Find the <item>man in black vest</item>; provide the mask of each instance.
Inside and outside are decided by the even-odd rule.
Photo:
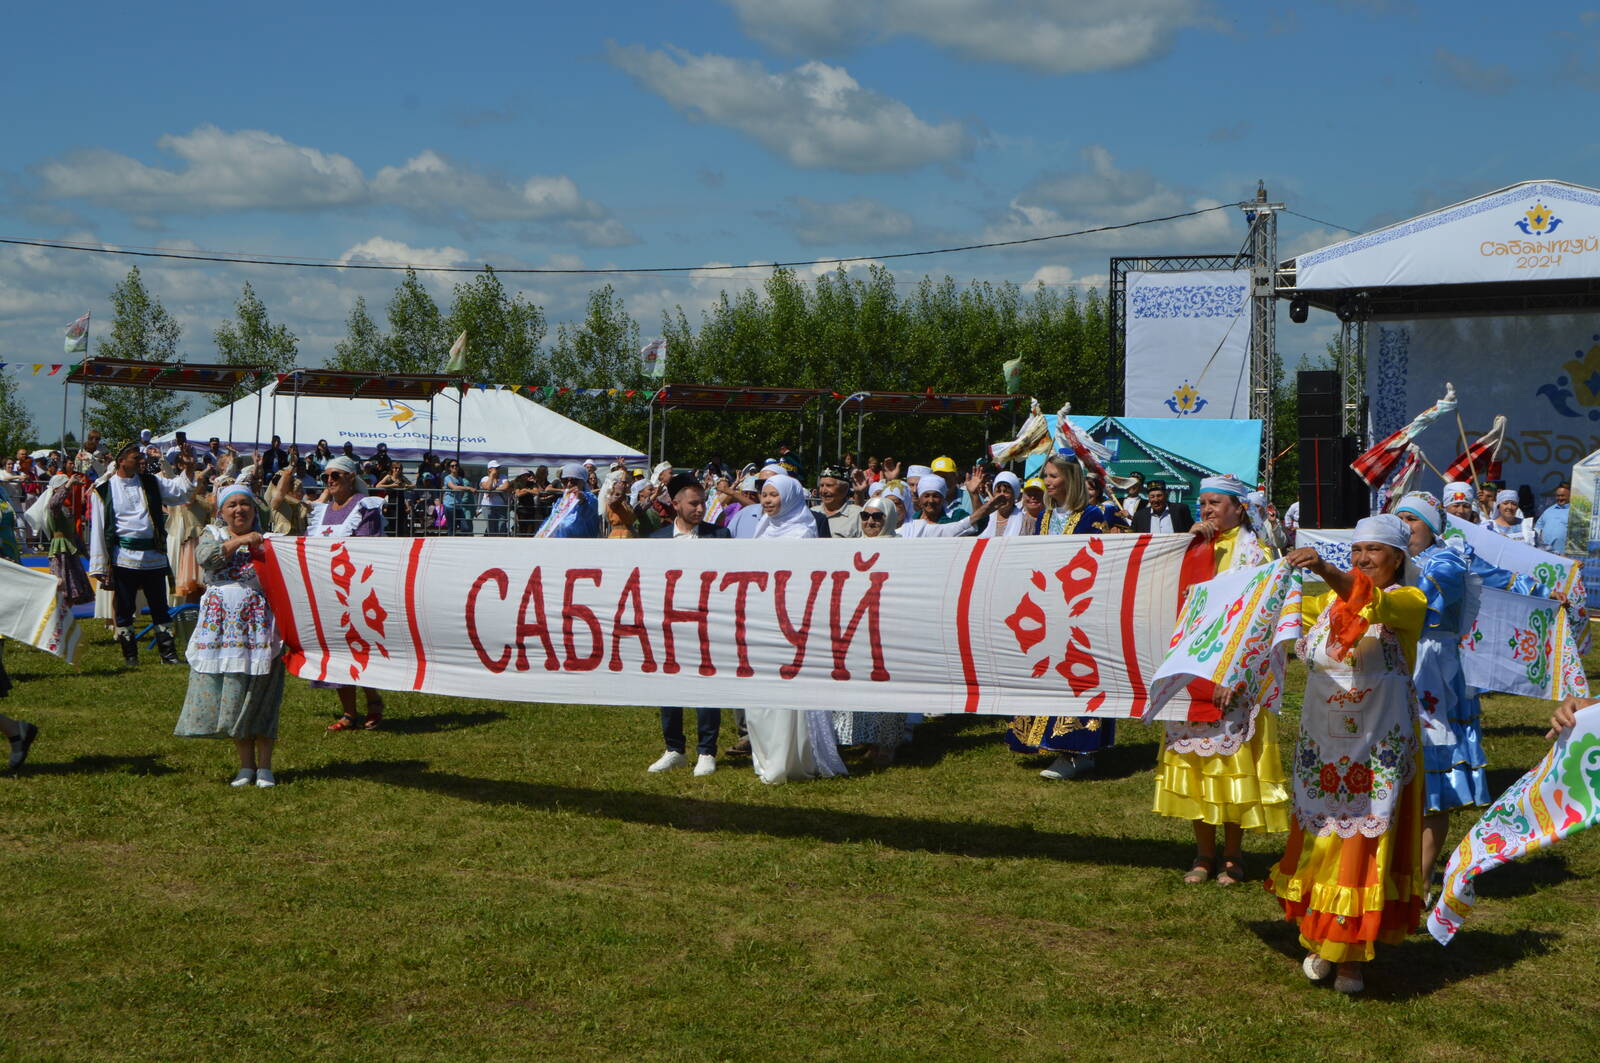
[[[1189,531],[1193,524],[1193,518],[1187,504],[1169,502],[1167,484],[1161,480],[1152,480],[1147,484],[1148,499],[1132,517],[1133,531],[1140,533],[1184,533]]]
[[[142,471],[139,445],[127,441],[116,451],[114,469],[92,489],[90,577],[102,586],[109,582],[113,591],[117,639],[127,664],[138,664],[137,643],[133,627],[139,593],[143,593],[156,629],[156,644],[163,663],[178,664],[167,598],[169,566],[166,548],[166,520],[164,506],[187,504],[195,486],[188,475],[193,461],[186,455],[180,457],[179,474],[171,479]]]
[[[731,539],[726,529],[704,522],[706,503],[705,490],[692,474],[681,473],[668,480],[667,489],[675,514],[673,521],[655,530],[648,537],[658,539]],[[683,709],[678,707],[661,707],[660,714],[663,735],[667,749],[648,769],[652,773],[663,772],[686,764],[686,741],[683,732]],[[720,709],[697,708],[697,759],[693,774],[697,776],[709,775],[715,771],[721,715]]]

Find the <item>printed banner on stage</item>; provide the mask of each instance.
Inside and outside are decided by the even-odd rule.
[[[1125,415],[1131,417],[1249,418],[1248,352],[1251,322],[1249,298],[1251,271],[1128,272],[1126,276],[1125,355]]]
[[[1372,441],[1385,438],[1438,398],[1445,381],[1454,382],[1468,442],[1488,432],[1496,415],[1506,415],[1507,428],[1499,456],[1504,481],[1512,488],[1531,485],[1542,509],[1558,484],[1567,479],[1574,464],[1600,447],[1600,314],[1585,313],[1373,321],[1368,333],[1367,371]],[[1441,468],[1463,451],[1461,431],[1453,417],[1440,419],[1417,437],[1418,446]]]
[[[1440,898],[1428,917],[1428,928],[1438,942],[1448,945],[1476,904],[1474,879],[1484,872],[1531,853],[1600,821],[1600,705],[1578,711],[1575,725],[1557,741],[1540,763],[1498,798],[1458,846],[1448,862]]]
[[[31,645],[75,664],[80,640],[80,630],[69,608],[62,606],[56,578],[48,571],[30,569],[8,561],[0,560],[0,636]]]
[[[1180,694],[1195,678],[1208,680],[1221,688],[1243,691],[1250,700],[1277,712],[1282,695],[1284,654],[1274,649],[1282,643],[1301,636],[1301,573],[1280,560],[1270,565],[1234,570],[1190,588],[1180,620],[1152,685],[1152,704],[1158,709]]]
[[[316,539],[270,537],[258,569],[288,650],[287,668],[301,678],[470,697],[553,703],[807,709],[823,705],[870,711],[1141,717],[1150,707],[1149,686],[1175,625],[1186,536],[1119,536],[903,541],[640,540]],[[1177,698],[1165,711],[1182,719],[1189,701]]]

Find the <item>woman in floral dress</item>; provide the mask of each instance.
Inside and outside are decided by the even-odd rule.
[[[1286,560],[1326,581],[1331,592],[1303,598],[1302,619],[1311,626],[1296,649],[1309,668],[1293,765],[1294,814],[1285,854],[1268,879],[1266,888],[1280,899],[1286,919],[1298,920],[1301,943],[1308,951],[1301,968],[1315,982],[1337,973],[1335,989],[1352,994],[1364,989],[1363,965],[1374,957],[1376,943],[1398,944],[1418,925],[1422,906],[1421,830],[1425,789],[1418,701],[1412,677],[1419,638],[1426,622],[1427,600],[1421,589],[1401,585],[1411,529],[1391,513],[1359,521],[1352,546],[1353,570],[1341,571],[1307,547],[1290,553]]]
[[[191,673],[187,696],[174,732],[178,737],[226,737],[234,740],[240,767],[231,786],[268,788],[276,784],[271,765],[285,678],[281,646],[274,619],[251,562],[261,546],[260,508],[248,485],[231,485],[217,493],[220,523],[206,526],[196,546],[196,558],[206,584],[187,651]]]

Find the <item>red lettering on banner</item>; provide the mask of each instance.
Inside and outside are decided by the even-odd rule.
[[[491,582],[496,583],[501,601],[505,600],[509,585],[507,574],[501,569],[495,568],[484,571],[472,584],[466,599],[466,623],[469,639],[483,665],[494,673],[502,673],[506,668],[511,656],[511,649],[509,645],[503,647],[503,651],[498,658],[491,658],[481,640],[478,629],[476,613],[478,595],[485,585]]]
[[[556,655],[546,618],[541,571],[540,567],[535,566],[530,574],[519,605],[515,635],[517,656],[516,667],[518,671],[526,671],[530,669],[526,647],[526,637],[537,636],[543,645],[546,654],[545,669],[549,671],[560,671],[560,664]],[[529,602],[535,604],[535,624],[527,624],[526,619]]]
[[[566,655],[562,668],[567,671],[588,671],[598,668],[606,653],[601,625],[591,608],[574,603],[575,584],[580,580],[591,581],[598,587],[602,581],[602,569],[571,569],[567,571],[563,602],[563,638]],[[580,658],[575,653],[574,620],[580,621],[588,627],[591,639],[591,649],[588,655]]]
[[[681,670],[676,660],[675,643],[672,627],[677,623],[696,623],[700,646],[700,661],[698,672],[702,677],[717,674],[711,660],[709,640],[710,594],[718,573],[702,572],[700,576],[701,585],[698,610],[680,610],[675,608],[673,598],[675,587],[683,574],[682,570],[668,570],[666,576],[662,625],[664,640],[664,654],[663,671],[668,674],[676,674]]]
[[[768,573],[764,571],[742,571],[724,573],[718,590],[726,591],[730,586],[737,586],[734,611],[735,627],[735,642],[738,658],[736,676],[749,677],[754,675],[754,669],[750,664],[746,634],[747,630],[747,594],[752,584],[762,591],[766,590],[768,582]]]
[[[811,573],[811,583],[800,627],[796,628],[790,621],[786,603],[785,587],[794,574],[788,571],[779,571],[774,576],[775,610],[781,632],[796,650],[795,657],[791,663],[780,667],[779,674],[782,679],[793,679],[800,671],[804,661],[816,599],[827,574],[815,571]]]
[[[621,671],[624,667],[620,654],[620,643],[625,637],[638,639],[642,652],[642,672],[653,673],[657,667],[643,615],[643,607],[640,588],[641,582],[640,568],[635,567],[630,574],[619,596],[613,624],[609,670]],[[633,612],[633,623],[623,624],[623,611],[631,605]]]
[[[851,642],[863,616],[867,617],[868,634],[873,663],[870,679],[877,682],[887,681],[890,677],[885,667],[880,625],[881,589],[890,576],[885,572],[874,572],[869,577],[869,588],[863,595],[846,627],[841,631],[842,598],[844,586],[850,576],[850,572],[833,572],[832,577],[830,624],[833,663],[832,678],[836,680],[848,680],[851,675],[845,664]],[[876,555],[864,565],[858,553],[855,558],[855,566],[858,571],[868,571],[880,556]]]

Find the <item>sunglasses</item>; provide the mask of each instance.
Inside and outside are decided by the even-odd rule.
[[[884,518],[883,514],[875,513],[866,513],[861,516],[862,522],[882,522]]]

